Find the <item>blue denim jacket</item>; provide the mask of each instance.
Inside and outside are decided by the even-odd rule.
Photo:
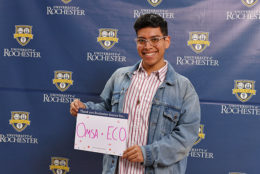
[[[152,104],[149,121],[149,125],[147,145],[141,147],[144,158],[145,174],[184,174],[187,166],[187,156],[195,141],[198,135],[200,123],[200,106],[198,97],[192,85],[188,79],[174,71],[173,67],[168,62],[168,69],[165,80],[158,89],[153,99]],[[130,84],[133,73],[138,67],[140,62],[133,66],[120,68],[113,74],[106,84],[101,96],[103,103],[97,103],[89,102],[85,103],[86,107],[91,109],[112,111],[115,112],[123,112],[123,107],[125,94]],[[103,162],[103,174],[115,174],[118,161],[118,156],[104,155]]]

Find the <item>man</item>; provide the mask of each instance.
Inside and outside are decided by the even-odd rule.
[[[170,45],[170,36],[168,36],[167,22],[161,16],[154,14],[146,14],[138,18],[134,25],[137,36],[136,40],[138,53],[142,60],[133,66],[120,68],[110,77],[101,95],[103,103],[95,103],[91,102],[83,103],[78,100],[72,101],[70,111],[72,115],[76,116],[79,108],[86,108],[100,110],[105,110],[115,112],[123,112],[129,114],[128,123],[128,133],[127,148],[122,157],[108,155],[104,155],[103,162],[103,174],[133,174],[184,174],[186,169],[187,160],[187,156],[191,148],[197,137],[200,123],[200,107],[198,97],[192,85],[188,79],[175,72],[173,68],[164,58],[164,54]]]

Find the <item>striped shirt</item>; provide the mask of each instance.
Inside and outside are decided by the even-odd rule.
[[[152,72],[149,76],[142,66],[142,61],[139,66],[139,67],[133,74],[132,80],[130,85],[126,93],[124,104],[123,112],[128,114],[128,133],[127,148],[128,148],[134,145],[138,145],[141,146],[146,145],[147,141],[148,129],[148,123],[152,102],[154,96],[158,88],[164,80],[166,75],[168,64],[166,60],[166,65],[157,71]],[[118,174],[144,174],[145,167],[139,163],[134,163],[120,157],[119,160]]]

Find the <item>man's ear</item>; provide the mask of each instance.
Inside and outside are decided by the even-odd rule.
[[[165,47],[167,50],[170,46],[171,42],[171,37],[169,36],[168,35],[165,39]]]

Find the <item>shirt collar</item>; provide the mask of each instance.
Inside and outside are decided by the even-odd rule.
[[[168,61],[166,60],[163,61],[166,63],[165,66],[164,66],[158,70],[151,73],[155,73],[159,80],[162,81],[165,79],[166,73],[168,69]],[[146,72],[142,65],[142,61],[143,62],[142,60],[139,64],[138,68],[137,69],[133,74],[135,75],[137,73]]]

